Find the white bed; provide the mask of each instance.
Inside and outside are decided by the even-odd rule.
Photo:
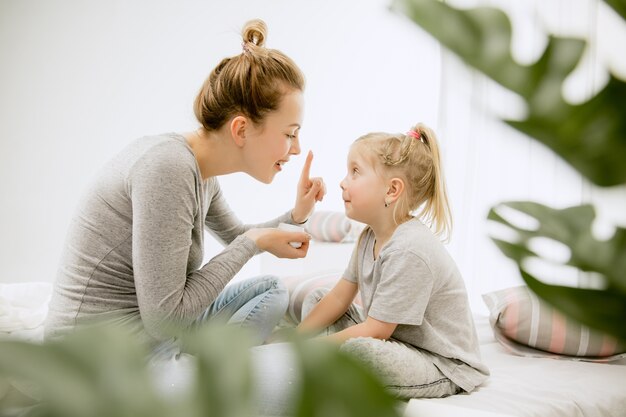
[[[626,359],[608,363],[594,363],[578,361],[523,357],[510,354],[494,338],[486,316],[475,318],[483,357],[491,371],[491,376],[487,383],[469,395],[458,395],[442,399],[410,400],[404,412],[406,417],[420,417],[425,415],[448,416],[470,416],[567,417],[617,417],[626,415]],[[43,324],[51,287],[49,283],[28,283],[24,284],[0,284],[0,337],[16,337],[40,342],[43,332]]]
[[[626,359],[605,363],[516,356],[508,352],[494,338],[487,316],[475,318],[482,355],[491,372],[491,377],[485,384],[469,395],[458,395],[441,399],[415,400],[410,401],[405,412],[406,417],[417,417],[426,415],[447,416],[483,416],[488,417],[494,415],[524,417],[615,417],[626,416]]]
[[[4,284],[0,283],[0,338],[16,338],[40,343],[43,339],[43,326],[47,312],[50,297],[52,289],[52,284],[45,282],[30,282],[28,283],[18,283]]]

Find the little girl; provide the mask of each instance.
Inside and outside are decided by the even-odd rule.
[[[347,174],[340,184],[347,217],[368,225],[360,236],[344,276],[331,291],[319,290],[309,295],[303,306],[303,320],[297,330],[306,333],[317,333],[326,327],[326,337],[343,344],[340,348],[362,359],[383,378],[391,392],[401,398],[442,397],[472,390],[486,380],[490,372],[481,361],[477,337],[463,280],[454,262],[438,238],[443,235],[450,236],[451,220],[437,141],[433,131],[419,123],[406,134],[370,133],[356,140],[350,148],[347,163]],[[363,307],[352,304],[359,291]]]

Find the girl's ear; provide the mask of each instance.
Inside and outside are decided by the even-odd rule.
[[[400,197],[404,190],[405,186],[404,181],[400,178],[395,178],[389,179],[388,183],[388,187],[386,197],[386,201],[390,204],[395,201]]]
[[[247,118],[243,116],[236,116],[231,120],[230,125],[231,136],[235,144],[239,147],[244,147],[246,140],[246,130],[249,125]]]

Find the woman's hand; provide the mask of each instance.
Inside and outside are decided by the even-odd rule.
[[[269,252],[280,258],[302,258],[306,256],[309,246],[309,241],[311,237],[307,232],[297,232],[280,230],[275,228],[258,228],[256,229],[250,229],[243,234],[254,241],[257,247],[262,250]],[[299,242],[303,244],[298,248],[291,247],[290,242]]]
[[[309,151],[305,162],[297,188],[297,195],[295,207],[291,212],[292,220],[296,223],[304,223],[309,217],[313,211],[316,202],[321,201],[326,193],[326,187],[322,178],[320,177],[309,178],[311,164],[313,157],[313,153]]]

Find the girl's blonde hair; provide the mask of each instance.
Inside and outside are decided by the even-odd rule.
[[[354,144],[368,151],[374,169],[381,170],[380,174],[386,178],[398,177],[404,180],[406,192],[401,196],[394,208],[393,216],[397,224],[409,218],[414,214],[432,229],[435,234],[445,240],[449,239],[452,229],[452,220],[442,168],[439,147],[435,133],[425,125],[420,123],[413,127],[407,134],[369,133],[357,139]]]
[[[213,70],[205,81],[194,103],[194,114],[205,130],[217,130],[235,115],[242,114],[249,118],[256,124],[261,124],[266,114],[277,109],[283,96],[291,90],[304,91],[304,77],[301,71],[292,60],[280,51],[263,47],[267,36],[267,26],[261,19],[255,19],[246,23],[242,29],[243,44],[243,52],[233,57],[223,59]]]

